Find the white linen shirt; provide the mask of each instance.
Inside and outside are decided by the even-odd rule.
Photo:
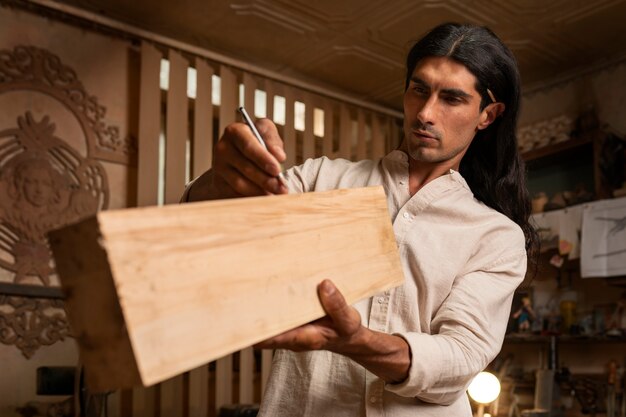
[[[408,378],[400,384],[388,384],[347,357],[326,351],[296,353],[284,350],[276,351],[270,376],[259,413],[260,417],[302,416],[319,417],[391,416],[396,417],[471,417],[471,410],[465,391],[473,376],[485,368],[500,350],[511,306],[513,292],[522,281],[526,270],[525,240],[521,229],[507,217],[475,199],[466,182],[458,172],[452,171],[428,183],[412,197],[409,193],[408,156],[402,151],[394,151],[379,161],[352,162],[325,158],[310,160],[285,172],[290,192],[305,192],[379,185],[384,187],[405,277],[404,285],[355,304],[365,326],[373,330],[402,336],[408,343],[412,354]]]

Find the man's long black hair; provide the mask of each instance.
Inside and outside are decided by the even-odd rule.
[[[536,232],[529,222],[531,211],[531,202],[526,186],[525,167],[517,148],[516,128],[520,102],[520,77],[515,58],[511,52],[492,31],[484,27],[464,24],[446,23],[434,28],[412,47],[407,57],[406,89],[417,63],[422,59],[428,57],[448,57],[465,66],[477,79],[476,89],[481,95],[481,111],[492,101],[487,89],[491,91],[497,102],[505,103],[505,111],[490,125],[477,133],[460,164],[460,172],[467,182],[476,198],[488,206],[504,214],[521,227],[526,239],[526,249],[530,260],[535,260],[538,249],[538,240]]]

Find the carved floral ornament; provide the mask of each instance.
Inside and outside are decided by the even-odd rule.
[[[20,297],[12,297],[0,294],[0,343],[16,346],[26,358],[30,359],[41,346],[51,345],[69,336],[69,328],[63,308],[63,302],[59,300],[51,300]]]
[[[131,138],[120,138],[118,127],[105,125],[106,108],[99,103],[97,98],[88,94],[82,84],[77,78],[76,72],[62,63],[59,57],[43,49],[30,46],[17,46],[12,51],[0,50],[0,94],[10,91],[28,90],[35,91],[50,95],[66,106],[74,115],[80,124],[87,141],[89,155],[94,158],[127,164],[136,152],[136,141]]]
[[[88,95],[72,69],[63,65],[58,57],[43,49],[19,46],[12,51],[0,50],[0,95],[9,92],[37,92],[52,97],[65,106],[80,124],[86,145],[87,157],[83,156],[63,139],[55,135],[56,125],[47,115],[36,116],[27,108],[11,126],[0,126],[0,227],[0,268],[11,276],[9,285],[18,286],[23,284],[51,286],[56,271],[45,233],[51,230],[76,221],[108,207],[109,191],[106,173],[98,159],[127,164],[135,151],[131,139],[119,139],[119,128],[106,125],[103,120],[106,110],[95,97]],[[60,341],[70,333],[61,300],[8,296],[0,293],[0,343],[16,346],[29,359],[39,347]]]

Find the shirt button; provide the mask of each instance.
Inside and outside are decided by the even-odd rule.
[[[384,301],[383,297],[379,297],[378,299],[378,303],[381,304],[383,304]]]
[[[369,399],[370,403],[375,403],[377,400],[375,396],[371,396]]]
[[[405,219],[409,219],[410,217],[409,213],[405,212],[404,214],[403,212],[403,216]]]

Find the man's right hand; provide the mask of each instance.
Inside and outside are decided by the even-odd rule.
[[[281,170],[280,163],[286,159],[282,141],[274,123],[268,119],[261,119],[256,122],[256,127],[266,143],[267,150],[259,143],[248,126],[242,123],[234,123],[226,127],[222,136],[214,148],[212,169],[200,177],[193,185],[189,195],[189,201],[195,201],[208,199],[253,196],[277,194],[286,194],[288,190],[277,177]]]

